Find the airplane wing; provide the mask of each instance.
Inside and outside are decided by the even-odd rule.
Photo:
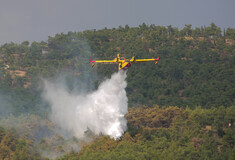
[[[93,60],[95,61],[90,60],[90,63],[92,63],[92,67],[94,67],[94,63],[98,63],[107,64],[118,64],[117,59],[116,57],[115,59],[111,60]]]
[[[150,59],[135,59],[134,57],[129,61],[132,63],[139,63],[148,62],[155,61],[156,63],[154,64],[157,64],[159,59],[159,57],[155,59],[154,58]]]
[[[94,61],[90,60],[90,63],[97,63],[110,64],[118,64],[117,59],[116,61],[116,57],[114,60],[96,60]]]

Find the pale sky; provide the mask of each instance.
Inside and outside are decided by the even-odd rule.
[[[213,22],[222,29],[230,27],[235,29],[235,0],[0,0],[0,45],[10,42],[20,43],[26,40],[31,41],[47,41],[48,36],[55,36],[56,33],[66,33],[69,31],[82,31],[91,29],[116,28],[127,24],[131,27],[138,26],[145,22],[148,25],[152,24],[164,26],[171,25],[180,29],[182,29],[185,24],[192,24],[192,28],[206,26]]]

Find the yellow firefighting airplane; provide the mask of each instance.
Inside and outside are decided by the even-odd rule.
[[[94,67],[94,63],[112,64],[118,64],[119,68],[119,70],[127,70],[130,66],[131,68],[131,63],[141,63],[146,62],[155,61],[155,64],[157,64],[159,59],[159,57],[155,59],[154,58],[150,59],[137,59],[133,56],[129,61],[129,59],[121,58],[120,57],[118,53],[117,56],[115,59],[111,60],[96,60],[94,61],[90,60],[90,63],[92,63],[92,67]]]

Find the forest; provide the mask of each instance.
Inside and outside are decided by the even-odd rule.
[[[182,30],[171,26],[164,26],[148,25],[144,23],[137,27],[121,26],[117,28],[96,30],[88,30],[81,32],[58,33],[53,37],[49,36],[47,41],[35,42],[24,41],[20,44],[7,43],[0,46],[0,159],[114,159],[235,159],[235,126],[235,28],[227,28],[223,30],[212,22],[209,26],[193,27],[188,23]],[[50,105],[41,99],[43,78],[54,80],[63,75],[68,88],[72,91],[77,89],[89,92],[96,89],[102,81],[108,78],[118,70],[116,65],[96,65],[93,69],[89,63],[89,59],[113,59],[118,53],[121,57],[130,58],[134,55],[138,58],[153,58],[160,57],[159,63],[155,65],[151,63],[136,64],[127,70],[127,93],[129,110],[126,116],[128,123],[128,129],[120,139],[115,140],[103,135],[96,135],[89,129],[84,133],[88,140],[64,136],[56,131],[56,126],[50,119]]]

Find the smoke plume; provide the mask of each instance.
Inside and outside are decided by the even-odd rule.
[[[126,76],[126,72],[121,71],[113,74],[110,79],[106,80],[100,84],[97,90],[87,94],[81,93],[77,94],[71,93],[63,87],[59,87],[56,85],[48,81],[45,81],[45,85],[43,97],[50,103],[52,111],[51,119],[63,129],[70,132],[77,137],[81,139],[84,135],[84,132],[89,129],[96,134],[101,134],[108,135],[112,138],[116,139],[120,137],[124,132],[127,128],[127,121],[124,116],[128,111],[127,106],[127,98],[125,89],[127,85],[125,80]]]

